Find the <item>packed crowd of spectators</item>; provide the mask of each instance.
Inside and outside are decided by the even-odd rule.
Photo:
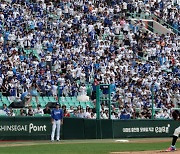
[[[29,91],[32,87],[32,83],[36,83],[37,90],[41,96],[57,96],[58,84],[59,82],[59,96],[77,96],[81,93],[86,94],[86,85],[90,85],[92,92],[90,96],[95,103],[95,89],[98,84],[110,84],[113,102],[116,102],[117,108],[113,104],[112,118],[116,119],[143,118],[151,118],[152,96],[152,90],[154,94],[154,108],[162,109],[157,113],[154,114],[158,117],[170,117],[171,107],[179,107],[180,93],[180,41],[179,37],[175,34],[160,35],[151,33],[147,31],[143,31],[143,23],[140,21],[133,25],[129,19],[127,11],[134,12],[138,12],[143,11],[141,5],[144,5],[146,11],[154,9],[162,12],[161,6],[164,1],[158,1],[158,6],[154,0],[136,1],[138,0],[91,0],[87,1],[81,0],[66,0],[54,3],[50,1],[42,0],[30,1],[32,0],[13,0],[9,2],[5,1],[0,1],[0,88],[3,95],[6,96],[20,97],[22,93]],[[95,112],[88,108],[86,112],[80,109],[72,109],[70,112],[76,117],[82,112],[88,114],[83,117],[95,117]],[[173,22],[179,22],[179,14],[167,12],[167,17],[164,11],[159,15],[166,19],[170,15],[173,19]],[[108,118],[108,110],[102,106],[107,104],[103,101],[101,109],[101,117],[105,119]],[[103,90],[102,95],[106,95],[108,90]],[[137,107],[140,111],[136,112]]]

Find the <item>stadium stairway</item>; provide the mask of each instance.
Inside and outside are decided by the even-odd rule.
[[[134,24],[141,20],[143,22],[144,26],[144,31],[148,31],[152,33],[165,34],[170,33],[168,34],[173,33],[180,34],[180,31],[179,31],[158,17],[153,14],[151,15],[146,15],[143,11],[141,14],[137,13],[128,13],[129,15],[129,20],[131,20],[133,24]]]

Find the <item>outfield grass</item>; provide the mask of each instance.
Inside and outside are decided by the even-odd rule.
[[[12,146],[6,147],[0,147],[0,154],[107,154],[111,152],[133,151],[162,150],[166,149],[170,144],[169,142],[148,143],[125,143],[109,142],[100,143],[102,142],[92,143],[68,143],[64,142],[58,143],[57,142],[51,143],[39,143],[33,142],[36,144],[34,145],[28,145],[18,146],[10,147]],[[177,143],[177,147],[180,147],[180,143]]]

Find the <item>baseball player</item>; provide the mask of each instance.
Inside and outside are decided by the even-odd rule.
[[[171,146],[165,151],[175,151],[176,149],[175,145],[180,133],[180,126],[176,128],[174,132]],[[172,116],[174,120],[180,120],[180,112],[177,110],[176,110],[172,112]]]
[[[60,107],[59,103],[56,103],[56,108],[52,110],[51,115],[52,130],[51,136],[51,140],[52,142],[54,141],[55,131],[56,130],[56,140],[59,141],[60,139],[60,127],[62,123],[63,125],[63,114],[64,116],[63,111],[64,110],[60,109]],[[56,128],[56,126],[57,127],[57,131]]]

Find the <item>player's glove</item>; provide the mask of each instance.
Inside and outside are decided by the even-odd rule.
[[[178,120],[179,118],[179,114],[180,114],[178,110],[174,110],[172,113],[172,116],[174,120]]]

